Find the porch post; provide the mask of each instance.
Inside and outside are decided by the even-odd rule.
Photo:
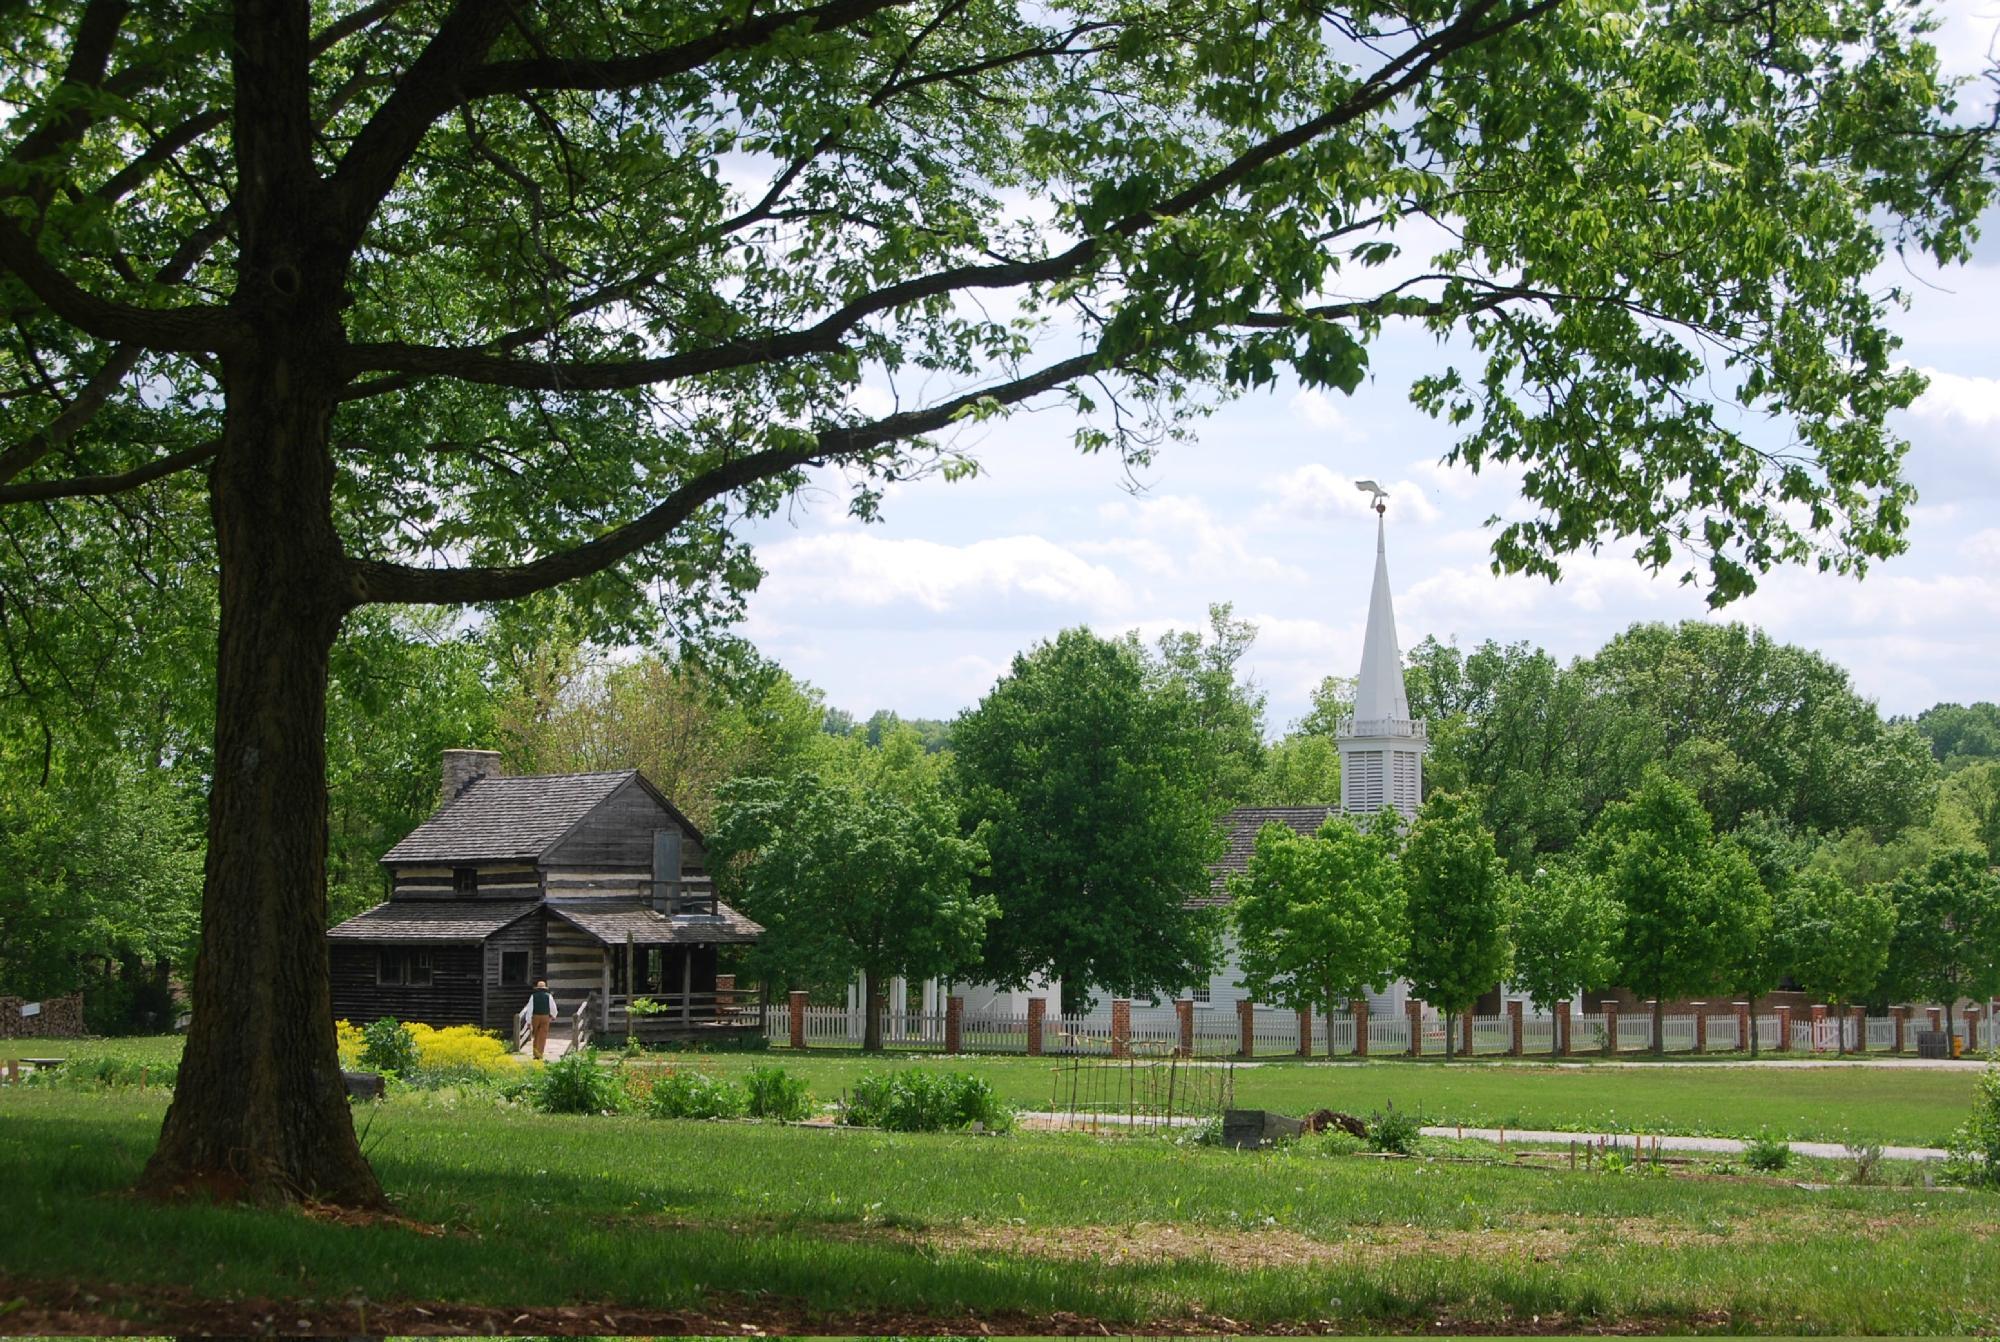
[[[601,957],[601,973],[600,1016],[599,1029],[600,1033],[608,1034],[610,1029],[610,1015],[612,976],[611,971],[613,950],[607,947]]]
[[[690,999],[692,991],[692,969],[693,947],[683,947],[683,967],[681,1001],[681,1017],[684,1027],[690,1023],[691,1017]]]
[[[1239,1056],[1246,1058],[1254,1056],[1254,1021],[1255,1005],[1250,999],[1239,999],[1237,1005],[1240,1039]]]
[[[1352,1002],[1351,1013],[1354,1021],[1355,1039],[1354,1056],[1367,1058],[1369,1050],[1369,1004],[1367,998],[1357,998]]]
[[[801,990],[794,990],[789,993],[789,1019],[790,1047],[800,1050],[806,1049],[806,1025],[805,1016],[808,997],[808,992]]]
[[[1042,1056],[1044,1051],[1044,1023],[1048,1003],[1046,998],[1037,996],[1029,999],[1027,1003],[1027,1056]]]

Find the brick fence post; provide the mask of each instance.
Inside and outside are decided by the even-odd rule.
[[[717,1013],[725,1015],[734,1009],[735,984],[735,974],[718,974],[716,978],[715,1001]]]
[[[1558,1057],[1568,1056],[1571,1048],[1571,1004],[1565,1001],[1555,1004],[1552,1028],[1551,1055]]]
[[[1603,1004],[1603,1010],[1605,1035],[1604,1052],[1615,1057],[1619,1050],[1619,1007],[1616,1001],[1608,1001]]]
[[[1357,998],[1352,1002],[1350,1010],[1354,1021],[1355,1041],[1354,1056],[1366,1058],[1369,1052],[1369,1004],[1366,998]]]
[[[1111,1049],[1113,1058],[1123,1058],[1130,1056],[1131,1034],[1131,1001],[1125,998],[1114,998],[1112,1002]]]
[[[1776,1044],[1776,1051],[1789,1051],[1791,1047],[1791,1022],[1792,1008],[1787,1005],[1780,1005],[1773,1008],[1776,1018],[1778,1037]]]
[[[1192,1056],[1194,1052],[1194,1014],[1195,1004],[1192,997],[1183,997],[1176,1000],[1175,1007],[1178,1029],[1178,1049],[1183,1056]]]
[[[1746,1001],[1733,1003],[1737,1028],[1736,1049],[1740,1052],[1749,1052],[1755,1025],[1750,1013],[1750,1004]]]
[[[1523,1003],[1517,999],[1508,1003],[1507,1008],[1510,1031],[1510,1056],[1521,1057],[1524,1051]]]
[[[1312,1012],[1310,1008],[1302,1008],[1297,1011],[1298,1040],[1296,1050],[1298,1057],[1307,1058],[1312,1057]]]
[[[947,999],[945,1026],[945,1050],[948,1054],[955,1055],[962,1053],[963,1019],[965,1000],[962,996],[953,995]]]
[[[794,990],[789,993],[789,1043],[792,1048],[802,1050],[806,1048],[806,1010],[808,995],[804,990]]]
[[[1044,1052],[1044,1022],[1048,1003],[1045,997],[1029,998],[1027,1005],[1027,1056],[1042,1056]]]
[[[1409,1057],[1422,1057],[1423,1047],[1422,1002],[1410,1001],[1405,1004],[1410,1034]]]
[[[1694,1015],[1695,1033],[1693,1052],[1698,1055],[1703,1054],[1707,1051],[1707,1028],[1708,1004],[1704,1001],[1695,1001],[1691,1003]]]
[[[1929,1031],[1935,1033],[1941,1031],[1943,1027],[1942,1010],[1937,1007],[1926,1008],[1927,1027]],[[1948,1056],[1950,1046],[1949,1039],[1946,1045]]]
[[[1469,1058],[1475,1054],[1475,1015],[1471,1010],[1461,1014],[1461,1053]]]
[[[1980,1047],[1980,1033],[1981,1009],[1978,1005],[1968,1004],[1964,1013],[1968,1028],[1967,1052],[1977,1052]]]
[[[1237,1004],[1239,1020],[1240,1043],[1239,1056],[1246,1058],[1254,1057],[1255,1041],[1255,1003],[1248,999],[1240,999]]]
[[[1901,1054],[1905,1048],[1905,1031],[1908,1012],[1907,1006],[1891,1006],[1890,1011],[1892,1026],[1892,1041],[1890,1051],[1894,1054]]]

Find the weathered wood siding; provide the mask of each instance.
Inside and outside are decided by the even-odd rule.
[[[592,937],[552,916],[547,922],[546,939],[546,976],[565,1016],[573,1010],[584,994],[601,989],[604,964],[602,949]]]
[[[486,943],[484,958],[484,1023],[488,1028],[506,1030],[511,1028],[513,1018],[526,1002],[535,979],[548,977],[544,915],[537,911],[494,934]],[[529,951],[530,962],[527,985],[501,986],[501,961],[502,951]]]
[[[484,1005],[481,947],[476,944],[422,946],[432,955],[433,981],[429,986],[385,985],[377,984],[377,945],[333,943],[328,947],[334,1016],[362,1026],[386,1016],[438,1026],[481,1024]],[[407,943],[397,943],[392,949],[412,949]]]
[[[706,872],[705,853],[698,839],[675,821],[646,788],[633,779],[598,805],[562,842],[545,853],[541,865],[552,874],[597,872],[643,883],[651,880],[654,831],[669,828],[683,829],[682,871],[685,875]],[[616,892],[630,898],[630,886]]]
[[[473,865],[478,874],[477,897],[510,900],[538,898],[541,890],[540,872],[534,865],[517,861],[503,864]],[[467,898],[456,894],[454,882],[454,866],[402,866],[393,870],[391,898]]]

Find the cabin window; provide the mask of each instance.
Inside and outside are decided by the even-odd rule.
[[[458,867],[453,869],[453,888],[455,893],[461,895],[470,895],[478,893],[478,873],[475,867]]]
[[[389,949],[378,950],[378,984],[385,986],[430,986],[433,980],[432,953],[426,950]]]
[[[528,984],[530,956],[527,950],[503,950],[500,957],[500,987],[524,987]]]

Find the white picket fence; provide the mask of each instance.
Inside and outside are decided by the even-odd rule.
[[[1043,1021],[1043,1052],[1053,1056],[1110,1056],[1114,1051],[1110,1015],[1100,1012],[1084,1015],[1048,1015]],[[1027,1054],[1030,1034],[1027,1015],[967,1014],[960,1021],[960,1048],[967,1053]],[[947,1041],[947,1015],[942,1012],[887,1012],[881,1040],[886,1048],[902,1051],[943,1051]],[[808,1006],[804,1011],[804,1037],[807,1048],[853,1048],[864,1043],[864,1012],[839,1006]],[[1253,1055],[1270,1058],[1300,1055],[1300,1016],[1295,1010],[1257,1006],[1251,1014]],[[1175,1053],[1183,1042],[1178,1017],[1172,1007],[1132,1007],[1130,1051],[1139,1055]],[[1198,1056],[1236,1056],[1243,1044],[1236,1013],[1199,1010],[1194,1014],[1193,1053]],[[1790,1018],[1789,1049],[1794,1055],[1831,1054],[1842,1048],[1839,1018],[1833,1013],[1819,1021],[1797,1011]],[[1308,1050],[1313,1057],[1355,1055],[1357,1018],[1343,1011],[1332,1018],[1313,1012]],[[1387,1058],[1410,1052],[1410,1020],[1405,1014],[1384,1014],[1367,1018],[1368,1054]],[[1893,1048],[1897,1031],[1892,1017],[1876,1016],[1846,1023],[1845,1050],[1885,1053]],[[1472,1016],[1472,1052],[1478,1056],[1508,1055],[1513,1046],[1511,1018],[1503,1015]],[[1570,1053],[1599,1056],[1607,1051],[1608,1021],[1605,1013],[1581,1013],[1570,1018]],[[1550,1015],[1523,1012],[1521,1046],[1524,1056],[1549,1056],[1557,1050],[1556,1019]],[[1636,1010],[1619,1016],[1618,1052],[1639,1054],[1652,1048],[1652,1018]],[[1665,1051],[1691,1054],[1701,1037],[1693,1014],[1676,1013],[1661,1019]],[[1734,1012],[1708,1014],[1705,1045],[1708,1052],[1735,1052],[1744,1049]],[[1780,1052],[1780,1016],[1761,1012],[1751,1019],[1760,1051]],[[782,1045],[791,1039],[789,1007],[779,1002],[766,1011],[766,1038]],[[1423,1053],[1433,1057],[1445,1053],[1445,1027],[1441,1016],[1424,1017]],[[1921,1012],[1904,1021],[1904,1051],[1914,1053],[1917,1033],[1929,1027]],[[1974,1049],[1974,1023],[1954,1012],[1954,1033],[1968,1053]],[[1977,1023],[1979,1047],[1994,1049],[1993,1024],[1982,1017]],[[1464,1051],[1463,1018],[1453,1018],[1453,1053]]]

